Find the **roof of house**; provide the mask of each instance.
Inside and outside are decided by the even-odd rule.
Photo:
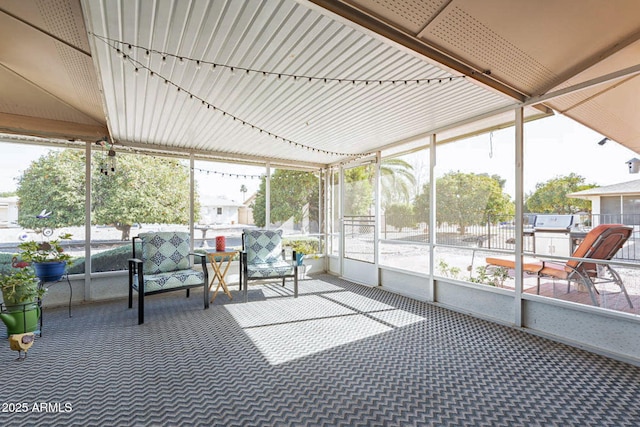
[[[239,207],[243,205],[243,203],[235,200],[231,200],[224,197],[204,195],[200,195],[200,206],[227,207]]]
[[[595,196],[629,195],[631,194],[636,195],[640,195],[640,180],[635,180],[626,182],[599,187],[568,194],[569,197],[584,198]]]

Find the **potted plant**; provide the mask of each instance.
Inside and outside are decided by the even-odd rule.
[[[305,255],[317,253],[317,241],[315,241],[304,239],[292,239],[285,242],[285,245],[291,247],[292,251],[295,251],[297,264],[301,267]]]
[[[5,324],[9,335],[30,332],[37,330],[40,317],[40,309],[38,301],[45,293],[45,289],[39,286],[38,281],[34,272],[30,267],[16,269],[7,274],[0,275],[0,286],[3,297],[3,303],[0,318]]]
[[[18,247],[21,251],[19,255],[23,261],[30,263],[34,268],[36,276],[43,282],[53,282],[59,280],[63,275],[67,264],[71,265],[71,256],[65,252],[59,240],[71,240],[71,235],[67,233],[59,236],[59,239],[39,242],[35,241],[29,241],[20,243]]]

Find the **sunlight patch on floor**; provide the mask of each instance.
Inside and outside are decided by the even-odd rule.
[[[251,302],[244,304],[230,305],[226,307],[239,325],[270,364],[277,365],[390,331],[396,328],[426,320],[424,318],[375,300],[345,291],[317,295],[302,295],[298,298],[282,298]]]

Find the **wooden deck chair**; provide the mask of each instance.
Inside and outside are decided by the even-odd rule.
[[[564,264],[551,261],[545,261],[529,257],[523,258],[523,271],[537,276],[537,293],[540,293],[540,278],[548,277],[566,280],[568,284],[568,293],[571,282],[581,283],[588,291],[594,305],[599,306],[597,298],[598,291],[595,284],[615,283],[624,294],[630,307],[634,307],[619,274],[609,264],[589,262],[589,259],[603,261],[611,260],[618,251],[625,243],[631,235],[634,228],[620,224],[602,224],[592,229],[572,254],[572,258],[584,258],[580,260],[569,260]],[[515,269],[515,259],[506,257],[487,257],[485,262],[489,265]]]

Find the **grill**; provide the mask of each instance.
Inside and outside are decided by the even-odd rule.
[[[534,252],[538,254],[568,257],[573,253],[573,241],[570,230],[577,226],[574,215],[537,215],[534,224]]]
[[[577,225],[574,221],[575,215],[537,215],[534,224],[534,231],[559,231],[564,232],[569,231],[573,227]]]

